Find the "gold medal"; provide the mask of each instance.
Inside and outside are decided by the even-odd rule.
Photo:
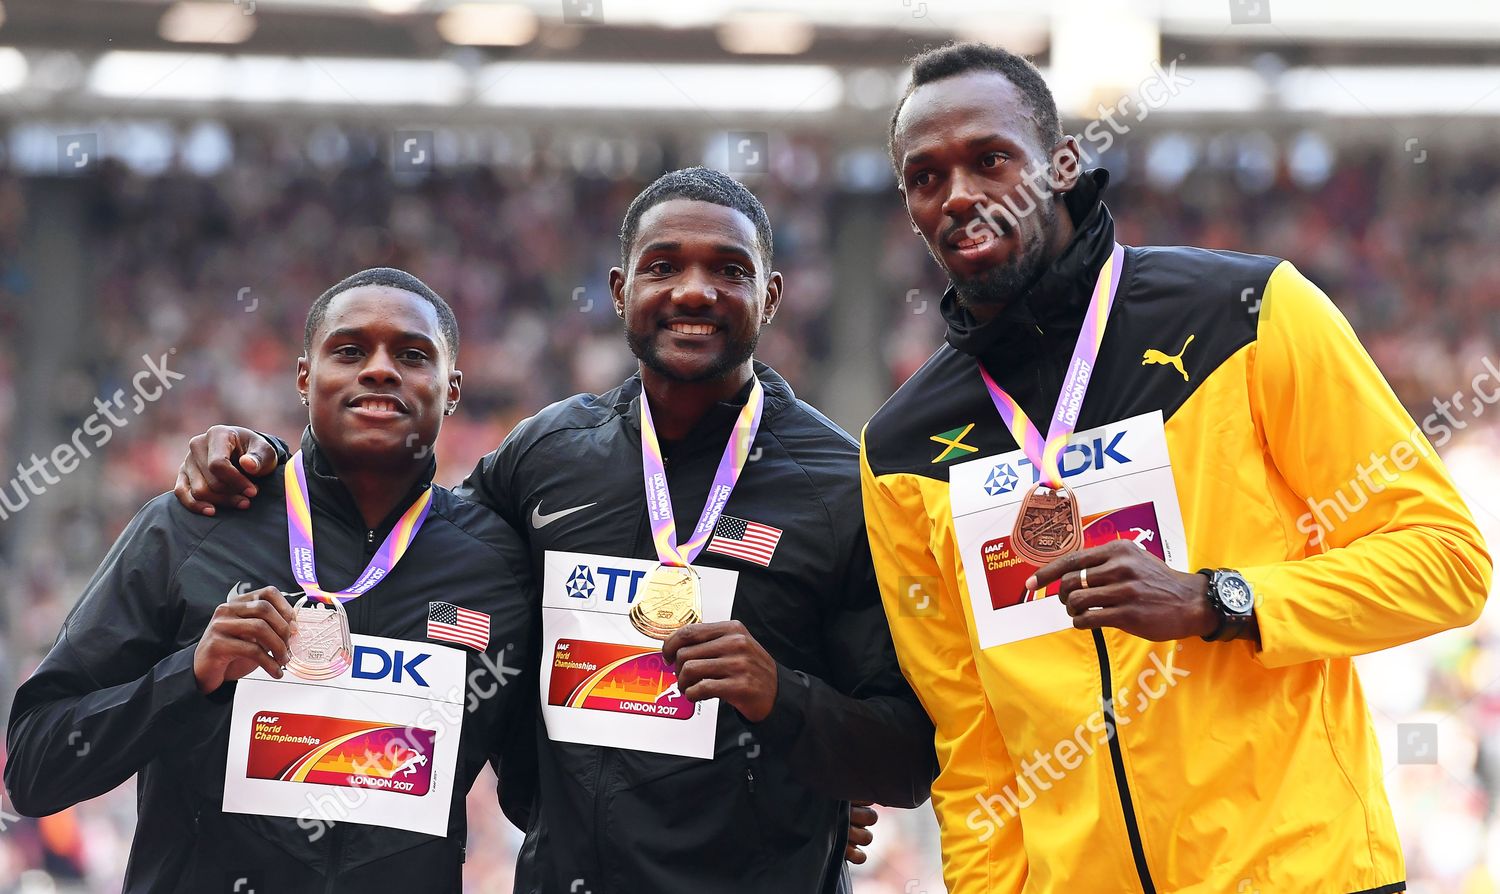
[[[287,669],[302,678],[312,680],[329,679],[341,675],[350,665],[353,649],[347,614],[341,603],[336,599],[331,603],[311,602],[304,594],[294,606],[295,628],[287,643],[289,656]]]
[[[701,621],[701,587],[698,574],[689,567],[662,564],[656,567],[646,578],[643,597],[631,608],[630,620],[637,630],[651,638],[664,641],[680,628]]]
[[[1010,543],[1017,554],[1028,562],[1039,567],[1079,548],[1081,544],[1081,522],[1077,503],[1070,490],[1065,485],[1054,490],[1043,485],[1031,489],[1021,502]]]

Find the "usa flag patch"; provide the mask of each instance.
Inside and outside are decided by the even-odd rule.
[[[488,645],[490,629],[490,615],[443,602],[430,602],[427,629],[427,638],[435,640],[442,640],[459,643],[483,652]]]
[[[759,523],[725,515],[720,517],[706,550],[738,558],[768,567],[776,548],[783,533],[782,529]]]

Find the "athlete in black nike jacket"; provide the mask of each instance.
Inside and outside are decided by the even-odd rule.
[[[169,494],[153,499],[132,521],[103,562],[43,663],[16,694],[10,719],[5,783],[18,812],[46,815],[109,791],[137,774],[139,812],[124,891],[196,893],[253,890],[278,894],[395,891],[460,893],[465,849],[465,793],[517,723],[529,734],[529,684],[518,682],[535,610],[522,542],[496,515],[430,483],[434,469],[430,446],[459,396],[459,376],[452,364],[458,341],[451,310],[415,278],[397,271],[375,269],[335,285],[314,307],[298,383],[313,420],[302,440],[320,583],[332,591],[351,584],[399,517],[426,488],[433,490],[430,513],[404,556],[373,589],[346,604],[351,632],[428,643],[429,602],[438,600],[490,616],[488,646],[482,651],[440,639],[429,646],[465,652],[465,707],[446,838],[347,822],[332,799],[309,800],[308,815],[291,819],[221,811],[234,681],[260,666],[278,678],[286,661],[287,604],[278,593],[298,590],[288,559],[288,528],[281,475],[265,479],[263,498],[245,512],[206,517],[186,510]],[[226,602],[237,582],[249,582],[256,591]]]

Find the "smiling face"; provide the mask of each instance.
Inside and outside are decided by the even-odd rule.
[[[1070,236],[1059,194],[1073,189],[1079,173],[1077,143],[1068,136],[1055,149],[1041,140],[1029,102],[1008,78],[996,71],[974,71],[922,85],[909,96],[897,117],[892,148],[900,170],[901,186],[911,221],[954,284],[961,303],[977,314],[991,314],[1035,283]]]
[[[641,217],[633,243],[628,247],[627,266],[610,271],[610,284],[617,312],[624,318],[629,347],[645,367],[667,379],[679,382],[704,382],[722,379],[751,361],[762,326],[775,315],[781,292],[781,274],[768,271],[753,222],[740,211],[706,201],[671,199],[649,208]]]
[[[371,285],[354,287],[332,298],[306,357],[298,360],[298,388],[308,400],[314,437],[337,466],[405,468],[427,456],[436,439],[446,408],[457,403],[462,374],[453,367],[435,306],[416,294],[388,286]]]

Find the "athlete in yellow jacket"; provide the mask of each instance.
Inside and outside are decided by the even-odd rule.
[[[1050,93],[1030,64],[993,47],[959,44],[918,58],[911,90],[893,118],[892,153],[911,220],[954,282],[943,302],[948,341],[879,412],[866,428],[862,451],[867,525],[903,670],[935,722],[941,773],[933,788],[950,894],[1073,892],[1397,892],[1405,889],[1402,854],[1382,782],[1382,763],[1351,657],[1473,622],[1488,592],[1492,562],[1471,517],[1426,436],[1400,404],[1329,299],[1285,260],[1189,248],[1125,248],[1117,292],[1076,427],[1079,431],[1160,410],[1186,537],[1186,571],[1175,570],[1125,540],[1070,553],[1037,572],[1036,588],[1057,580],[1074,628],[981,649],[952,517],[951,467],[1019,449],[980,378],[980,366],[1041,426],[1052,416],[1093,288],[1115,242],[1113,221],[1100,199],[1105,173],[1081,174],[1079,143],[1062,135]],[[1102,443],[1081,447],[1096,464],[1126,458]],[[1429,416],[1426,435],[1446,428]]]

